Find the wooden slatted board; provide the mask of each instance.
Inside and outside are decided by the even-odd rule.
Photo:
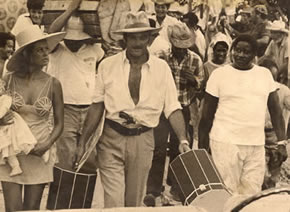
[[[99,4],[99,0],[86,0],[81,3],[78,13],[81,17],[84,22],[85,26],[85,27],[84,31],[88,33],[90,35],[95,38],[101,39],[101,33],[98,15],[97,10]],[[44,10],[44,14],[43,23],[45,27],[47,31],[49,27],[52,22],[60,15],[66,10],[71,2],[71,0],[46,0]]]

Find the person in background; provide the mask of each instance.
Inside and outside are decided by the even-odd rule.
[[[243,7],[238,13],[238,14],[233,23],[229,23],[229,28],[231,33],[231,37],[234,38],[242,34],[249,33],[251,29],[252,10],[251,7]]]
[[[58,142],[56,143],[57,147],[58,162],[55,167],[66,170],[73,171],[77,152],[77,147],[82,131],[85,118],[90,105],[92,102],[92,98],[96,81],[97,69],[98,62],[103,58],[104,52],[100,44],[95,42],[95,39],[88,34],[84,32],[84,24],[81,18],[75,14],[82,1],[80,0],[72,0],[67,10],[62,13],[51,25],[49,29],[50,33],[61,31],[63,27],[66,34],[64,41],[59,44],[50,56],[50,62],[47,69],[47,72],[58,79],[61,83],[63,88],[64,104],[64,130]],[[96,159],[96,150],[93,150],[85,163],[79,171],[83,173],[90,173],[95,174],[97,170]],[[58,209],[65,209],[69,206],[64,202],[58,202]],[[66,184],[62,186],[67,186],[67,190],[71,188],[72,184]]]
[[[225,34],[218,32],[210,44],[210,48],[212,48],[212,52],[213,56],[211,56],[212,59],[204,63],[204,67],[206,78],[205,82],[206,81],[207,81],[212,72],[217,68],[218,68],[226,64],[229,60],[228,55],[229,51],[230,43],[227,38],[228,37],[224,35]]]
[[[265,176],[264,178],[263,189],[268,189],[276,186],[276,183],[279,181],[280,177],[281,166],[283,162],[283,159],[279,153],[279,148],[282,148],[278,144],[278,140],[272,124],[270,116],[269,111],[267,111],[265,125],[265,137],[266,159],[267,164]],[[268,57],[265,57],[258,62],[259,65],[269,69],[275,81],[277,87],[277,91],[279,98],[279,103],[282,110],[283,118],[285,125],[285,129],[288,125],[290,114],[290,89],[285,85],[277,81],[278,76],[279,72],[279,69],[277,65],[274,60]],[[281,145],[287,145],[287,141]]]
[[[13,54],[15,46],[15,38],[12,34],[4,32],[0,32],[0,78],[2,78],[6,69],[6,64],[10,56]]]
[[[170,52],[170,43],[167,42],[164,38],[160,36],[159,31],[155,31],[151,33],[151,38],[150,43],[148,47],[148,49],[149,53],[154,55],[160,58],[165,59],[166,54],[169,52]],[[152,19],[149,18],[150,26],[156,28],[156,21]]]
[[[163,111],[174,130],[179,140],[179,149],[181,153],[189,150],[189,142],[187,141],[186,130],[180,104],[177,98],[177,93],[173,78],[168,64],[163,60],[149,54],[147,48],[150,42],[151,34],[159,30],[159,28],[150,27],[149,20],[145,12],[141,11],[137,13],[129,12],[126,17],[126,27],[115,32],[123,35],[126,45],[126,49],[122,52],[105,59],[100,63],[97,78],[96,87],[94,92],[93,103],[90,108],[84,124],[83,133],[80,139],[78,159],[83,155],[86,142],[98,125],[105,109],[105,122],[103,134],[97,146],[98,167],[100,172],[101,180],[104,190],[104,203],[106,208],[111,207],[137,207],[142,206],[143,199],[148,176],[152,161],[154,148],[154,143],[153,128],[157,126],[159,121],[160,116]]]
[[[45,2],[45,0],[27,0],[26,7],[27,5],[28,13],[25,13],[19,16],[16,22],[11,31],[11,33],[15,36],[20,32],[24,30],[28,27],[32,25],[36,25],[40,27],[40,28],[44,33],[44,25],[42,25],[43,13],[43,9]],[[16,43],[16,47],[17,49],[17,45]]]
[[[279,72],[277,78],[278,81],[286,85],[288,84],[288,70],[283,67],[288,67],[288,62],[289,58],[288,51],[288,31],[285,26],[285,23],[282,21],[274,21],[271,25],[266,28],[271,31],[271,40],[267,48],[263,57],[270,57],[274,60],[278,67]],[[282,70],[286,70],[283,73]]]
[[[146,189],[146,195],[144,198],[143,203],[147,206],[156,207],[156,198],[161,196],[164,189],[163,184],[164,171],[167,152],[167,147],[169,132],[169,124],[163,112],[160,117],[158,125],[153,129],[154,141],[155,146],[153,155],[152,164],[149,174]],[[149,44],[148,49],[149,53],[162,59],[165,59],[171,49],[170,43],[160,36],[158,30],[150,32],[152,38]],[[152,19],[149,18],[150,26],[152,27],[156,27],[156,22]]]
[[[234,40],[230,49],[233,62],[217,69],[211,75],[207,83],[202,116],[199,126],[199,148],[205,148],[208,152],[210,147],[213,160],[225,184],[233,194],[254,194],[261,191],[264,178],[265,168],[265,137],[264,130],[266,110],[268,108],[273,126],[279,143],[278,147],[280,156],[282,161],[287,160],[287,152],[284,143],[286,139],[285,126],[280,105],[275,83],[271,74],[268,69],[252,64],[257,52],[257,42],[251,35],[241,35]]]
[[[73,15],[77,10],[82,0],[73,0],[66,11],[55,20],[51,25],[49,31],[51,33],[59,31],[64,27],[66,34],[64,41],[59,44],[50,56],[51,61],[49,64],[47,72],[59,79],[63,87],[64,99],[64,131],[58,143],[57,141],[57,149],[59,160],[57,166],[64,169],[73,171],[74,169],[75,155],[77,151],[77,144],[82,131],[83,123],[89,107],[92,102],[92,98],[95,85],[95,79],[97,72],[97,63],[103,58],[104,54],[100,44],[94,42],[94,40],[91,36],[84,32],[84,23],[80,17]],[[91,156],[83,167],[83,171],[96,172],[95,156]]]
[[[172,17],[174,17],[178,20],[181,20],[183,14],[185,14],[187,12],[188,8],[187,6],[179,5],[181,4],[177,1],[173,1],[175,2],[171,3],[169,8],[167,14],[168,15]]]
[[[195,37],[195,42],[193,46],[190,49],[196,53],[201,57],[202,61],[205,61],[206,57],[207,47],[206,41],[202,30],[200,26],[198,24],[199,19],[198,18],[194,13],[190,12],[184,15],[183,14],[182,20],[194,34],[196,38]]]
[[[265,5],[256,5],[254,8],[254,10],[252,16],[252,23],[253,25],[249,33],[252,36],[257,40],[258,48],[257,55],[258,57],[262,57],[269,43],[270,39],[270,31],[265,27],[268,25],[268,21],[267,17],[268,15],[268,11]]]
[[[167,33],[167,27],[170,25],[172,25],[179,22],[175,17],[170,17],[172,16],[167,15],[168,10],[171,4],[174,3],[174,0],[154,0],[155,15],[151,17],[152,19],[156,21],[156,27],[162,27],[162,28],[159,33],[161,37],[163,37],[168,43],[169,41]]]
[[[203,64],[201,58],[195,53],[188,49],[193,45],[195,41],[195,37],[191,30],[187,27],[185,23],[179,23],[172,25],[168,26],[168,36],[171,43],[171,51],[169,55],[167,55],[166,60],[171,70],[175,83],[178,95],[178,99],[182,107],[182,112],[185,120],[186,132],[190,141],[190,146],[192,146],[193,136],[193,127],[190,123],[191,117],[189,106],[196,101],[197,95],[202,89],[202,87],[205,75],[204,74]],[[169,157],[171,162],[179,155],[178,146],[179,145],[178,138],[173,130],[174,129],[170,129],[169,148]],[[173,179],[173,175],[169,172],[167,179],[168,184],[171,185],[170,193],[171,193],[174,200],[180,201],[178,193],[179,193],[179,188],[177,182]]]
[[[39,210],[43,192],[46,184],[53,181],[53,166],[57,159],[55,143],[61,134],[63,127],[63,100],[61,84],[58,80],[42,71],[43,67],[49,62],[49,54],[63,38],[65,33],[59,33],[44,35],[38,26],[31,25],[17,35],[16,37],[19,47],[8,62],[7,66],[8,74],[4,78],[7,85],[7,89],[10,93],[12,97],[12,109],[22,117],[28,126],[37,141],[36,145],[28,155],[23,154],[17,156],[22,169],[22,173],[16,176],[10,177],[10,169],[7,164],[0,166],[0,179],[3,191],[6,212],[10,212],[26,210]],[[0,119],[0,125],[5,125],[10,124],[14,117],[9,113]],[[50,128],[49,119],[51,111],[53,111],[54,126]],[[47,163],[42,159],[42,155],[49,150],[49,157]]]

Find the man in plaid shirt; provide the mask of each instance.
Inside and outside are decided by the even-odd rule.
[[[184,23],[179,23],[168,27],[168,33],[169,39],[172,45],[171,49],[171,53],[167,55],[166,60],[172,71],[176,86],[178,95],[178,99],[182,106],[182,110],[184,117],[187,131],[189,135],[188,140],[192,142],[193,128],[189,125],[190,119],[190,112],[189,107],[191,103],[195,101],[196,96],[200,91],[204,85],[204,78],[205,78],[202,60],[197,54],[187,49],[194,44],[195,40],[195,36]],[[170,133],[169,153],[170,159],[170,163],[177,156],[179,155],[178,146],[178,140],[175,134],[171,128]],[[173,179],[171,175],[173,173],[169,173],[167,180],[168,184],[171,184],[171,188],[170,192],[175,200],[178,200],[178,188],[177,184]]]

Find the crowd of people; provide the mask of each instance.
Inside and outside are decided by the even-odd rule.
[[[228,190],[233,194],[254,194],[264,189],[275,187],[278,181],[282,163],[287,159],[288,122],[290,114],[290,93],[288,81],[288,31],[286,16],[280,13],[270,19],[267,5],[244,1],[237,7],[235,15],[227,15],[223,8],[218,16],[208,15],[208,23],[204,29],[199,24],[199,14],[193,10],[185,14],[170,9],[176,0],[152,0],[154,11],[150,15],[144,6],[138,11],[127,12],[125,26],[113,32],[123,37],[122,44],[123,50],[108,57],[101,43],[84,31],[85,25],[77,10],[83,0],[73,0],[65,11],[45,30],[42,24],[44,0],[27,0],[28,13],[20,16],[11,32],[0,32],[0,138],[0,179],[3,191],[6,212],[22,210],[39,210],[44,186],[54,181],[54,166],[74,173],[86,151],[86,144],[103,120],[104,127],[99,141],[81,169],[81,173],[95,173],[98,169],[104,191],[104,208],[154,206],[164,187],[163,182],[167,155],[171,163],[179,154],[189,151],[195,146],[205,149],[210,154]],[[172,173],[168,172],[166,183],[170,186],[170,196],[176,201],[180,201],[180,189]],[[58,208],[68,207],[64,204]]]

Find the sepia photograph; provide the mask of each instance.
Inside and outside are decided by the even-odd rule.
[[[290,65],[289,61],[290,47],[290,0],[0,0],[0,212],[51,212],[230,212],[290,212]]]

